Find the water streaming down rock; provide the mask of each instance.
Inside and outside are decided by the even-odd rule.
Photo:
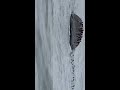
[[[78,17],[80,16],[78,16],[72,12],[72,13],[70,17],[70,44],[72,51],[70,55],[71,59],[72,73],[71,88],[73,90],[74,90],[75,84],[75,77],[76,79],[75,74],[75,70],[74,57],[74,53],[75,49],[79,44],[81,42],[83,31],[83,23],[81,19]]]
[[[82,18],[78,18],[80,17],[75,14],[73,12],[70,17],[70,45],[72,50],[74,50],[79,44],[81,40],[83,32],[83,23],[81,19]]]
[[[35,90],[85,90],[84,87],[84,41],[84,34],[82,40],[78,48],[76,48],[75,53],[73,49],[71,50],[69,40],[70,40],[69,37],[70,37],[68,31],[70,31],[70,22],[69,22],[71,14],[71,11],[75,11],[73,12],[78,15],[82,20],[83,21],[83,25],[85,25],[84,14],[84,0],[35,0],[36,2],[36,14],[35,12],[36,17],[35,21],[36,25],[35,30],[35,57],[36,65],[35,82],[36,86]],[[69,55],[72,51],[73,54],[71,56]],[[73,83],[70,82],[72,81]],[[72,74],[71,72],[72,70]]]

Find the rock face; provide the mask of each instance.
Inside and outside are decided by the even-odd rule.
[[[75,15],[77,14],[72,13],[70,17],[70,45],[72,50],[74,50],[79,44],[81,40],[83,32],[83,23],[79,16]]]

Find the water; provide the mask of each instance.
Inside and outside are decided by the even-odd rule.
[[[74,53],[74,60],[75,70],[74,74],[75,78],[74,85],[75,83],[74,90],[85,90],[85,34],[85,12],[84,6],[85,8],[84,0],[35,0],[35,90],[72,90],[71,85],[72,84],[71,81],[73,79],[71,62],[71,58],[70,54],[72,51],[70,47],[69,40],[69,21],[71,12],[73,11],[82,19],[83,23],[84,30],[83,35],[81,42],[75,50]]]

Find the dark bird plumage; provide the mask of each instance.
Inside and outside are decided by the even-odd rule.
[[[81,41],[83,32],[83,23],[80,17],[77,15],[73,13],[72,13],[70,17],[70,45],[72,50],[73,50],[78,46]]]

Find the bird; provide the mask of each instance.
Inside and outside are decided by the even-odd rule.
[[[79,44],[81,41],[83,33],[83,23],[81,18],[73,12],[72,11],[70,18],[70,45],[72,50],[76,50],[75,49]]]

